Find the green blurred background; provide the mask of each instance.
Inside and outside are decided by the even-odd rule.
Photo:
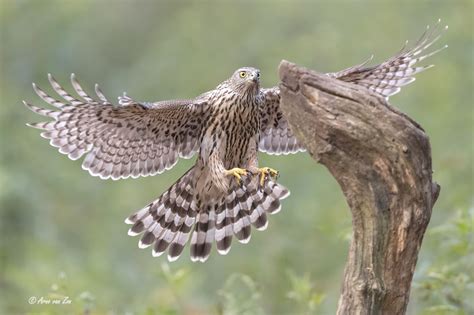
[[[420,123],[430,137],[433,151],[434,178],[442,187],[420,254],[408,314],[474,314],[473,237],[473,1],[378,2],[350,1],[319,2],[295,1],[184,2],[180,1],[23,1],[1,0],[0,211],[1,236],[0,269],[0,314],[293,314],[333,314],[336,308],[351,229],[350,211],[337,184],[324,167],[316,163],[306,154],[277,157],[261,154],[261,163],[282,171],[280,181],[293,191],[279,214],[271,217],[267,232],[255,232],[250,243],[245,246],[236,242],[227,257],[214,252],[206,263],[190,263],[188,251],[175,263],[168,264],[165,257],[153,258],[150,250],[138,250],[137,239],[128,236],[124,218],[158,196],[193,164],[193,160],[181,160],[174,169],[159,176],[118,181],[103,181],[81,170],[80,164],[60,154],[24,123],[42,120],[22,106],[21,99],[43,105],[31,88],[32,81],[49,91],[46,74],[50,71],[70,91],[69,74],[74,71],[87,91],[97,82],[110,100],[125,91],[136,99],[147,101],[192,97],[213,88],[241,65],[261,68],[263,87],[277,84],[277,66],[283,58],[320,71],[335,71],[360,62],[375,52],[374,62],[379,62],[396,53],[406,39],[417,40],[427,24],[434,24],[440,17],[449,28],[435,47],[449,44],[449,49],[429,59],[436,67],[418,76],[418,80],[390,99],[392,103]],[[49,298],[70,297],[71,305],[29,305],[30,296]]]

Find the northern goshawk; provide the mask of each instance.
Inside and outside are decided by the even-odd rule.
[[[294,136],[279,106],[279,87],[261,88],[259,84],[260,70],[245,66],[234,72],[231,77],[212,90],[193,99],[152,102],[138,102],[125,95],[119,98],[119,106],[108,101],[96,84],[96,98],[86,93],[72,74],[71,83],[78,97],[73,96],[64,90],[50,74],[48,77],[51,85],[63,100],[57,100],[33,84],[35,92],[46,102],[57,108],[53,110],[41,108],[24,102],[26,106],[34,112],[54,120],[28,125],[43,130],[41,135],[62,153],[75,160],[85,156],[82,167],[93,175],[105,179],[118,179],[159,174],[175,165],[179,157],[190,158],[197,152],[197,162],[160,197],[126,219],[126,223],[131,224],[129,235],[143,234],[139,242],[141,248],[153,245],[153,256],[158,256],[168,250],[168,258],[171,262],[179,257],[191,233],[191,260],[204,262],[209,256],[214,240],[219,254],[226,254],[230,248],[233,235],[242,243],[247,243],[251,235],[251,225],[260,230],[267,228],[267,214],[277,213],[281,208],[280,201],[289,195],[289,191],[276,181],[277,171],[267,167],[258,168],[257,151],[278,155],[301,152],[305,149]],[[365,67],[367,62],[329,75],[334,78],[363,86],[376,93],[388,97],[398,92],[400,87],[414,81],[413,75],[429,67],[414,65],[439,50],[421,56],[420,54],[441,36],[438,27],[431,31],[427,31],[411,49],[403,48],[398,54],[377,66]]]

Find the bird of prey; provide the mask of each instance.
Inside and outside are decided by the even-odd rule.
[[[119,98],[119,105],[113,105],[95,85],[96,97],[90,96],[81,86],[72,73],[71,82],[77,96],[72,95],[62,88],[52,76],[48,76],[52,88],[64,100],[56,100],[33,83],[33,88],[39,97],[57,109],[45,109],[23,102],[34,112],[54,120],[27,125],[43,130],[40,136],[50,139],[50,143],[73,160],[84,157],[82,168],[103,179],[120,179],[159,174],[172,168],[179,158],[190,158],[197,153],[196,163],[158,198],[127,218],[126,223],[131,224],[129,235],[143,234],[139,241],[139,248],[153,246],[152,254],[157,257],[167,251],[169,260],[174,261],[180,256],[187,241],[191,237],[190,254],[192,261],[206,261],[215,241],[218,253],[228,254],[233,236],[243,244],[250,240],[252,224],[258,231],[267,228],[267,214],[277,213],[281,208],[280,201],[289,195],[289,191],[275,180],[279,172],[271,168],[258,166],[257,151],[275,155],[303,152],[305,148],[295,137],[279,106],[279,87],[260,88],[260,71],[249,66],[237,70],[226,80],[213,89],[193,99],[152,102],[138,102],[125,95]],[[439,38],[438,26],[434,31],[427,31],[411,49],[403,48],[398,54],[377,66],[365,67],[366,63],[334,73],[327,73],[331,77],[363,86],[376,93],[388,97],[398,92],[400,87],[414,81],[413,75],[429,67],[415,64],[437,52],[419,55]]]

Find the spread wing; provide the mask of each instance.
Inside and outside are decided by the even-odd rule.
[[[334,73],[327,73],[333,78],[363,86],[374,92],[386,97],[386,98],[399,92],[403,86],[415,81],[414,75],[423,71],[434,65],[420,66],[416,64],[433,55],[447,47],[447,45],[440,48],[434,51],[424,54],[426,50],[440,38],[443,30],[447,29],[447,25],[443,28],[440,27],[440,20],[433,28],[428,27],[421,37],[412,48],[407,48],[407,42],[397,54],[381,64],[375,66],[365,67],[367,63],[371,61],[372,57],[363,63]]]
[[[295,153],[305,151],[304,147],[300,144],[298,142],[293,134],[287,121],[284,117],[280,107],[280,91],[278,87],[275,87],[267,89],[261,89],[264,99],[263,105],[260,108],[260,120],[261,124],[260,135],[259,150],[266,153],[275,155]]]
[[[440,28],[440,20],[433,29],[428,28],[414,46],[408,49],[405,45],[397,55],[378,65],[369,67],[364,67],[372,58],[361,64],[333,73],[327,73],[328,76],[344,81],[363,86],[374,92],[386,97],[393,95],[399,92],[402,86],[409,84],[415,80],[414,75],[433,66],[417,66],[417,63],[435,54],[448,46],[445,46],[432,52],[421,54],[439,39],[442,34],[442,31],[448,27]],[[260,112],[261,124],[261,128],[259,150],[271,154],[284,154],[295,153],[305,151],[304,147],[296,140],[288,124],[281,111],[279,104],[280,99],[278,86],[270,89],[261,89],[265,100]]]
[[[56,110],[42,108],[23,102],[26,106],[34,112],[53,119],[52,121],[29,124],[27,125],[43,130],[41,136],[50,140],[50,144],[58,148],[60,152],[75,160],[85,156],[82,168],[89,171],[91,175],[99,176],[103,179],[115,179],[144,176],[157,174],[171,168],[176,164],[178,157],[189,158],[200,148],[198,142],[206,105],[205,99],[167,101],[152,103],[138,103],[129,98],[121,98],[120,106],[111,104],[96,85],[96,99],[86,93],[72,74],[71,82],[79,98],[75,98],[63,89],[50,74],[48,78],[53,88],[64,100],[60,101],[50,96],[33,83],[34,90],[44,101],[54,106]]]

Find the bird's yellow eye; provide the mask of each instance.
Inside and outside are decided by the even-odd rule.
[[[242,78],[246,77],[246,72],[245,71],[241,71],[240,73],[239,71],[239,76]]]

